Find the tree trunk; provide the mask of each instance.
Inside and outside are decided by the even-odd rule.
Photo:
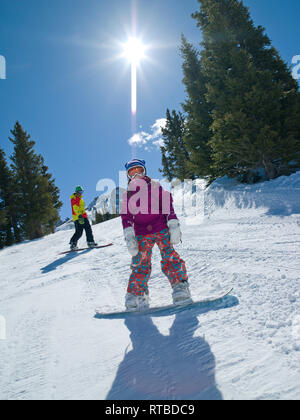
[[[12,217],[12,225],[14,233],[14,237],[15,243],[20,243],[21,241],[21,237],[20,230],[17,225],[17,223],[14,217]]]
[[[265,169],[267,178],[269,180],[275,179],[278,175],[278,172],[276,167],[272,161],[268,159],[264,158],[263,161],[263,165]]]
[[[35,235],[35,236],[37,239],[42,237],[43,235],[42,231],[42,227],[43,226],[39,225],[36,230]]]
[[[12,232],[12,227],[11,223],[9,223],[6,229],[6,244],[4,245],[9,246],[11,246],[14,242],[14,240]]]

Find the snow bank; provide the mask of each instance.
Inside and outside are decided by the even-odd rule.
[[[206,219],[225,219],[237,217],[254,217],[262,215],[287,216],[300,213],[300,171],[288,177],[283,176],[275,180],[250,185],[238,183],[236,180],[225,177],[215,181],[207,189],[204,181],[198,180],[185,183],[183,187],[180,186],[174,190],[174,201],[177,213],[183,216],[187,216],[186,224],[197,224],[202,222]]]

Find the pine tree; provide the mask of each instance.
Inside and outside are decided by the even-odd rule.
[[[55,227],[57,223],[60,219],[59,212],[63,204],[60,200],[60,192],[58,188],[55,184],[55,179],[52,179],[52,175],[48,171],[48,167],[44,165],[44,160],[45,159],[41,158],[41,172],[42,176],[46,179],[47,183],[48,191],[52,199],[51,216],[49,212],[49,218],[44,229],[44,232],[49,233],[55,233]]]
[[[6,244],[7,231],[8,227],[7,208],[7,195],[3,187],[6,186],[8,169],[5,157],[4,151],[0,148],[0,248],[3,248]]]
[[[190,160],[189,155],[184,143],[185,127],[185,122],[182,113],[178,113],[174,110],[170,113],[169,109],[167,109],[166,116],[166,124],[165,128],[162,128],[162,136],[164,141],[164,145],[161,149],[162,155],[162,162],[163,168],[161,171],[166,178],[170,181],[174,178],[181,180],[187,179],[190,175],[190,171],[188,170],[187,163]]]
[[[6,232],[8,224],[4,202],[2,198],[2,191],[0,188],[0,249],[2,249],[6,244]]]
[[[12,163],[12,169],[14,173],[16,181],[16,194],[18,197],[18,213],[21,215],[19,220],[24,236],[28,239],[33,239],[38,238],[48,233],[59,218],[56,206],[59,208],[59,203],[55,201],[56,194],[58,194],[58,190],[54,190],[54,185],[51,180],[51,175],[46,173],[47,169],[44,164],[44,159],[39,155],[34,152],[35,141],[30,140],[30,136],[23,129],[21,125],[17,122],[14,128],[11,132],[14,138],[9,138],[14,145],[14,152],[11,157]]]
[[[95,216],[95,220],[93,221],[93,225],[99,224],[115,218],[119,217],[119,214],[111,214],[108,212],[103,213],[97,212],[96,212]]]
[[[2,243],[5,244],[5,229],[7,225],[7,221],[6,212],[4,205],[4,203],[2,199],[0,199],[0,233],[1,237],[0,242],[0,248]],[[1,191],[0,189],[0,193],[1,195]]]
[[[212,150],[209,142],[212,136],[211,126],[212,122],[211,107],[206,100],[207,89],[206,86],[207,81],[204,75],[203,68],[199,54],[192,44],[188,43],[185,37],[182,35],[181,55],[183,59],[183,63],[182,67],[184,76],[183,80],[188,98],[182,105],[183,109],[186,114],[186,119],[184,141],[187,150],[190,156],[190,161],[187,162],[187,166],[194,175],[198,177],[213,178],[212,161]]]
[[[174,166],[173,168],[173,163],[167,153],[167,148],[163,146],[161,147],[162,161],[162,169],[158,169],[169,182],[173,181],[171,180],[175,178],[176,178],[175,173]]]
[[[13,197],[13,176],[9,168],[7,163],[6,158],[4,151],[0,148],[0,237],[0,247],[8,246],[13,244],[18,237],[17,232],[17,228],[15,233],[17,238],[14,238],[13,227],[13,223],[12,223],[14,214],[13,213],[14,206]]]
[[[193,15],[203,33],[201,59],[207,90],[206,99],[212,111],[213,122],[211,126],[213,134],[209,144],[213,150],[214,169],[218,175],[243,176],[248,173],[252,173],[262,166],[268,179],[272,179],[284,173],[289,174],[294,168],[290,161],[299,162],[300,140],[300,100],[297,82],[293,78],[291,72],[274,47],[262,27],[255,27],[248,10],[240,0],[198,0],[202,8]]]

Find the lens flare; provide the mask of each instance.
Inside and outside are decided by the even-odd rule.
[[[132,62],[131,69],[131,111],[133,115],[135,115],[137,110],[137,66],[133,63]]]
[[[126,44],[123,45],[123,56],[130,62],[131,66],[131,110],[133,118],[133,123],[135,123],[134,117],[136,116],[137,108],[137,69],[140,62],[145,56],[145,47],[142,42],[138,38],[133,37],[128,40]]]
[[[137,65],[145,56],[145,48],[141,41],[135,38],[130,38],[126,44],[124,46],[124,56],[127,58],[130,63]]]

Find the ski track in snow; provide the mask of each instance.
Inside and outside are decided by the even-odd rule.
[[[129,275],[130,259],[123,240],[120,219],[116,219],[94,227],[95,237],[101,243],[115,242],[113,247],[83,252],[75,255],[61,257],[57,254],[67,248],[71,231],[63,231],[39,240],[11,247],[1,251],[0,312],[7,320],[7,340],[0,340],[0,399],[53,399],[236,399],[300,399],[300,307],[299,302],[300,244],[300,215],[282,217],[260,215],[255,217],[214,220],[206,220],[198,226],[183,225],[184,241],[177,249],[186,262],[190,277],[191,291],[195,298],[206,297],[234,286],[233,295],[239,304],[220,309],[217,305],[203,312],[192,309],[175,315],[156,318],[148,316],[121,320],[98,320],[94,318],[94,308],[99,307],[109,310],[118,310],[123,304]],[[149,286],[152,302],[157,305],[171,303],[171,288],[160,270],[159,250],[155,248],[153,258],[153,271]]]

